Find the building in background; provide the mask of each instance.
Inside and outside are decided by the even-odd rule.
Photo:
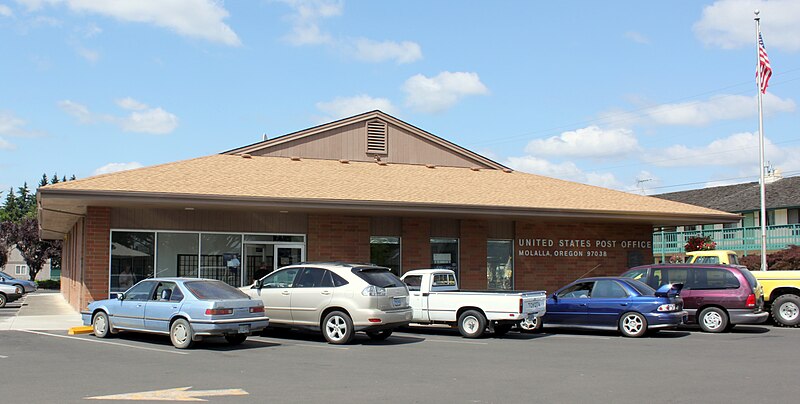
[[[16,278],[28,280],[30,279],[28,267],[20,252],[17,248],[12,248],[9,252],[9,256],[8,261],[4,267],[0,269],[4,272],[15,277]],[[60,270],[54,269],[51,271],[50,261],[48,260],[37,275],[35,280],[58,280],[60,277]]]
[[[717,244],[717,249],[735,250],[741,255],[760,254],[761,241],[760,202],[760,189],[758,181],[748,183],[653,195],[658,198],[700,206],[741,215],[741,220],[732,223],[696,224],[677,226],[668,226],[655,228],[653,236],[653,252],[655,260],[662,262],[670,257],[683,255],[683,247],[690,236],[710,236]],[[767,252],[779,250],[791,245],[800,245],[800,176],[784,178],[777,170],[772,172],[765,178],[767,222]]]
[[[38,215],[44,239],[64,239],[61,291],[73,307],[84,308],[88,302],[124,291],[132,283],[150,276],[212,277],[240,287],[282,266],[307,261],[371,262],[389,267],[398,274],[418,268],[447,268],[455,271],[462,286],[469,289],[542,289],[551,291],[583,275],[618,275],[631,266],[652,262],[652,227],[737,221],[739,216],[711,209],[540,176],[518,172],[382,112],[373,111],[214,155],[61,183],[39,188]]]

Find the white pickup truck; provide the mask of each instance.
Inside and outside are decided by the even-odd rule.
[[[546,295],[544,291],[525,292],[503,291],[459,291],[454,271],[442,269],[420,269],[407,272],[401,278],[407,286],[410,292],[409,303],[413,310],[412,323],[423,324],[445,324],[457,327],[463,336],[469,338],[479,338],[488,330],[499,336],[506,334],[511,328],[524,320],[531,321],[537,320],[546,313]]]

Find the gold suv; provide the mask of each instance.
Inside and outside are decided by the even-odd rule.
[[[249,287],[241,288],[245,293],[264,302],[266,314],[270,319],[270,327],[299,328],[320,330],[328,342],[334,344],[345,344],[351,341],[355,332],[364,331],[372,340],[383,340],[389,337],[394,329],[408,324],[412,318],[412,310],[409,304],[408,291],[404,283],[387,268],[364,264],[322,263],[302,263],[281,268],[256,281]]]

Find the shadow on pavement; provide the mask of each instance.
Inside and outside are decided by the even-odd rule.
[[[323,344],[328,343],[319,331],[294,330],[279,328],[274,328],[268,329],[261,334],[261,336],[272,339],[284,339],[288,342],[296,341],[315,342]],[[343,346],[361,345],[366,346],[397,345],[416,343],[424,341],[424,338],[417,338],[406,336],[399,336],[394,334],[387,339],[382,341],[375,341],[371,339],[363,333],[356,333],[351,343]],[[335,347],[340,345],[331,345]]]

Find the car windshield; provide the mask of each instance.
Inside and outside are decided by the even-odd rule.
[[[13,279],[18,279],[2,271],[0,271],[0,276],[1,274],[4,278]]]
[[[198,299],[203,300],[224,300],[249,299],[248,295],[237,289],[227,284],[220,281],[193,281],[184,283],[185,287]]]
[[[377,267],[371,267],[369,268],[355,268],[351,271],[359,277],[371,285],[383,288],[394,287],[405,287],[405,284],[387,268]]]
[[[633,288],[642,296],[655,296],[655,289],[644,283],[638,280],[634,279],[621,279],[626,283]]]

